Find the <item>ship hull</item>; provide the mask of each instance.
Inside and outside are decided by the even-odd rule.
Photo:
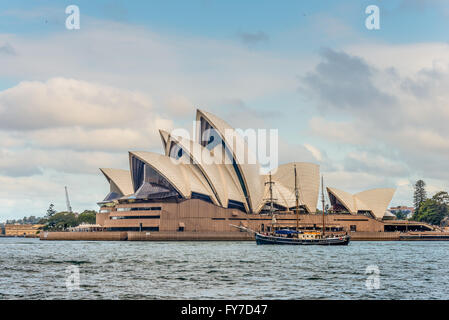
[[[256,243],[259,245],[319,245],[323,245],[327,246],[334,245],[348,245],[350,241],[350,236],[337,237],[320,239],[300,239],[280,237],[267,235],[263,235],[258,233],[255,234]]]

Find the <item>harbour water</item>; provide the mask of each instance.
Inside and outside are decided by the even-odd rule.
[[[0,299],[449,299],[449,242],[432,241],[424,242],[353,242],[348,246],[336,247],[306,246],[258,246],[252,242],[141,242],[41,241],[37,239],[11,238],[0,238]]]

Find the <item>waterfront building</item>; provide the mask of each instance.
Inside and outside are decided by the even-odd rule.
[[[7,236],[25,236],[36,237],[40,228],[44,226],[43,225],[37,224],[5,224],[5,228],[4,226],[5,231],[4,235]]]
[[[101,206],[95,223],[108,231],[131,231],[167,233],[191,232],[198,233],[237,233],[241,231],[231,225],[245,226],[258,231],[269,231],[272,225],[271,213],[276,213],[276,228],[296,228],[295,168],[298,176],[299,229],[320,229],[322,224],[321,214],[316,214],[320,185],[319,164],[300,162],[282,164],[270,175],[260,174],[260,166],[253,154],[248,142],[223,120],[208,112],[197,110],[196,140],[192,140],[160,130],[163,152],[129,151],[129,170],[104,168],[100,169],[109,183],[110,189],[106,197],[97,204]],[[325,217],[327,230],[331,231],[342,227],[346,231],[397,231],[403,228],[401,221],[392,221],[385,214],[395,190],[390,188],[376,189],[351,194],[330,186],[327,190],[331,206]],[[432,230],[431,226],[419,224],[406,226],[418,230]]]

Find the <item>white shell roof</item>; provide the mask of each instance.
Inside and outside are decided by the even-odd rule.
[[[355,214],[358,210],[365,211],[371,211],[376,218],[382,219],[386,211],[388,206],[392,199],[395,192],[395,188],[384,188],[367,190],[353,195],[347,192],[334,188],[327,187],[328,194],[333,194],[350,212]]]
[[[233,179],[228,167],[224,164],[220,163],[220,160],[213,155],[209,150],[198,143],[188,139],[171,135],[169,135],[169,143],[173,142],[182,148],[186,152],[188,153],[189,157],[202,173],[211,187],[219,202],[222,206],[227,207],[229,199],[244,203],[245,201],[241,190],[238,184],[238,180]],[[167,149],[167,154],[169,154],[171,150]]]
[[[168,139],[169,141],[169,136],[168,132],[167,132],[163,130],[159,130],[160,135],[163,145],[165,151],[167,149]]]
[[[256,158],[249,148],[245,140],[236,132],[234,128],[221,119],[210,113],[201,110],[197,110],[197,122],[202,117],[216,130],[232,153],[239,169],[248,195],[248,201],[254,213],[261,209],[260,208],[263,202],[264,190],[264,177],[260,173],[260,167]]]
[[[114,183],[122,194],[123,195],[129,195],[134,193],[133,187],[132,184],[131,175],[129,170],[116,169],[108,168],[100,168],[100,170],[104,175],[108,181],[110,183]]]
[[[361,192],[354,195],[357,199],[359,199],[364,202],[370,209],[376,218],[382,218],[387,210],[389,204],[394,196],[395,190],[394,188],[379,188],[377,189],[373,189]]]
[[[176,161],[176,160],[167,156],[151,152],[136,151],[138,152],[130,152],[130,159],[133,156],[139,159],[154,169],[172,184],[175,189],[185,198],[190,198],[192,193],[193,192],[200,193],[209,196],[216,205],[217,201],[207,182],[195,166]]]

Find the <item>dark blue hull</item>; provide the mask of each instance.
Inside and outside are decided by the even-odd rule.
[[[280,237],[268,235],[264,235],[257,233],[255,235],[256,243],[260,245],[272,244],[283,245],[328,245],[326,246],[333,245],[348,245],[350,241],[350,237],[348,236],[336,237],[320,239],[303,239]]]

